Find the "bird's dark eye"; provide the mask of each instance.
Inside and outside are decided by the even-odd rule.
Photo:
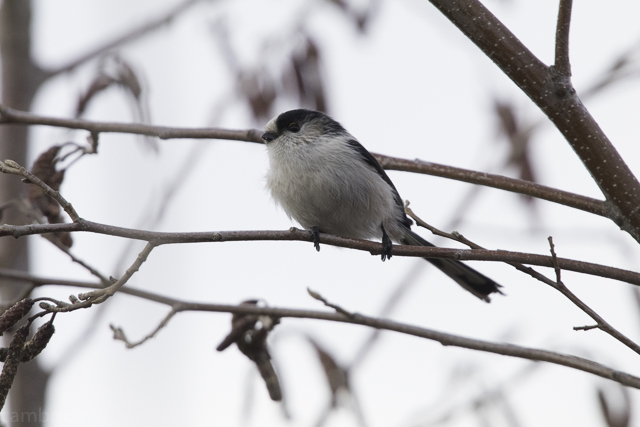
[[[294,122],[289,124],[288,129],[292,132],[296,133],[300,131],[300,126],[296,123]]]

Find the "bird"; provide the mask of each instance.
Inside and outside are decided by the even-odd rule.
[[[348,238],[365,239],[380,239],[382,243],[382,261],[392,257],[392,242],[407,245],[434,247],[432,244],[411,230],[412,221],[406,215],[402,199],[392,181],[378,162],[368,150],[339,123],[326,114],[318,111],[303,109],[296,109],[281,113],[267,123],[262,138],[266,144],[269,162],[266,185],[276,203],[282,207],[287,215],[312,233],[315,248],[319,251],[319,232]],[[489,302],[492,293],[502,293],[498,283],[458,260],[438,258],[424,258],[465,289],[482,300]]]

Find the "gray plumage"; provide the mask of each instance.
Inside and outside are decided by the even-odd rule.
[[[392,257],[390,240],[407,245],[434,246],[410,230],[412,222],[405,214],[402,200],[390,179],[372,155],[338,123],[325,114],[309,110],[293,110],[281,114],[269,121],[262,136],[267,144],[270,167],[267,177],[267,186],[276,202],[281,205],[287,214],[306,229],[346,237],[362,239],[381,239],[388,250],[382,257]],[[485,301],[489,301],[489,294],[499,291],[499,284],[457,260],[425,258],[466,289]]]

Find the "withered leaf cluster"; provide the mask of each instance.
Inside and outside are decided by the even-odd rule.
[[[90,102],[99,94],[112,87],[119,87],[124,89],[139,104],[141,101],[142,88],[140,80],[129,64],[118,55],[106,55],[100,62],[96,75],[86,91],[79,98],[76,107],[75,116],[79,117],[84,114]]]
[[[247,103],[254,119],[258,123],[263,123],[277,113],[274,109],[277,100],[282,99],[290,100],[298,107],[328,112],[329,107],[327,101],[326,78],[322,70],[324,57],[323,50],[318,40],[306,27],[305,14],[301,14],[301,19],[290,34],[279,34],[277,37],[296,41],[292,44],[277,42],[266,43],[263,52],[269,52],[253,66],[243,66],[231,44],[229,28],[226,20],[220,19],[212,26],[213,32],[220,46],[223,57],[236,81],[236,96]],[[335,8],[361,33],[365,33],[379,5],[379,0],[371,0],[361,7],[356,7],[347,0],[325,0]],[[273,65],[273,57],[285,58],[280,64]]]
[[[279,319],[262,315],[240,314],[235,313],[232,317],[232,330],[216,349],[221,352],[234,343],[242,353],[255,363],[266,385],[272,400],[277,401],[282,400],[282,392],[278,377],[271,361],[271,357],[267,345],[267,337],[270,331],[279,323]],[[258,306],[258,300],[246,300],[239,305],[252,306]]]
[[[59,159],[58,155],[62,147],[61,145],[55,145],[50,148],[41,154],[35,161],[31,171],[32,173],[55,191],[59,191],[60,187],[63,182],[65,174],[65,169],[57,169]],[[61,214],[61,206],[53,199],[44,193],[42,189],[35,185],[30,185],[28,189],[28,197],[33,207],[37,208],[46,218],[50,224],[63,223],[64,220]],[[73,241],[69,232],[60,232],[55,234],[63,245],[68,248],[72,247]]]

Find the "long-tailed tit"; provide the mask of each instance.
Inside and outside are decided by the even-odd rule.
[[[405,214],[402,199],[389,177],[371,154],[336,121],[324,114],[316,111],[299,109],[283,113],[269,121],[262,136],[267,145],[270,167],[267,177],[267,185],[277,203],[282,206],[287,214],[306,229],[313,232],[315,247],[319,250],[319,233],[326,233],[344,237],[363,239],[377,238],[382,240],[383,248],[382,260],[392,256],[392,241],[407,245],[434,246],[409,229],[413,222]],[[482,274],[459,261],[450,259],[424,258],[431,263],[475,296],[489,302],[491,293],[500,293],[500,285]]]

